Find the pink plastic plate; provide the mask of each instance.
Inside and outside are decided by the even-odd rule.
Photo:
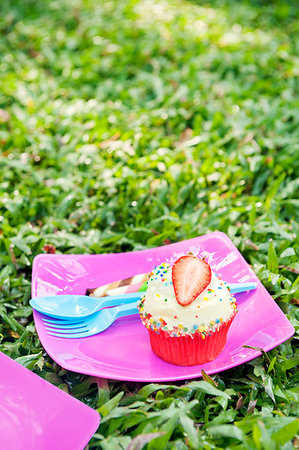
[[[34,259],[33,268],[32,296],[41,296],[61,294],[85,294],[86,288],[92,288],[140,273],[148,272],[161,262],[174,260],[190,251],[201,256],[205,256],[212,267],[225,281],[234,282],[256,281],[258,285],[257,290],[237,295],[239,313],[234,320],[229,332],[227,343],[222,353],[213,361],[207,364],[188,367],[175,366],[160,360],[151,350],[147,331],[142,325],[138,315],[120,319],[104,332],[91,337],[75,339],[58,338],[47,335],[42,320],[42,314],[34,311],[36,328],[41,341],[48,354],[62,367],[72,371],[110,379],[146,382],[179,380],[200,377],[202,368],[210,374],[231,368],[260,356],[260,352],[241,346],[246,345],[263,348],[266,352],[293,336],[294,329],[283,313],[255,275],[229,238],[224,233],[214,232],[206,235],[169,245],[151,249],[128,253],[93,255],[39,255]]]
[[[64,450],[81,450],[86,446],[99,425],[100,417],[97,412],[33,373],[4,354],[0,352],[0,448],[7,450],[26,450],[30,449],[43,450],[51,450],[55,449]]]

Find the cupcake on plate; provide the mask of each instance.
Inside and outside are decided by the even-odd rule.
[[[178,365],[187,366],[202,364],[214,360],[221,352],[225,345],[229,328],[237,312],[237,306],[235,298],[230,294],[229,287],[218,275],[211,271],[209,264],[204,259],[199,259],[194,256],[187,255],[180,258],[171,266],[167,263],[161,263],[150,275],[145,294],[138,303],[138,307],[141,319],[148,331],[152,349],[156,355],[167,362]]]

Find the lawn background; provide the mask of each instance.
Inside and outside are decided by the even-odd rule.
[[[101,380],[97,385],[94,379],[60,369],[45,353],[36,334],[29,305],[32,261],[37,254],[46,252],[86,254],[138,250],[187,239],[216,230],[227,233],[294,326],[298,327],[298,237],[299,72],[299,10],[297,1],[218,0],[202,1],[97,0],[3,1],[0,7],[0,317],[0,350],[57,386],[99,411],[102,417],[100,428],[91,441],[90,448],[109,450],[141,448],[146,442],[149,449],[225,448],[244,449],[291,449],[298,446],[298,359],[294,338],[252,362],[206,379],[172,385],[150,385]]]

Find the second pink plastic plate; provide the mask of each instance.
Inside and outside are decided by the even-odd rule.
[[[0,450],[52,450],[56,449],[63,450],[82,450],[86,446],[99,425],[100,417],[96,411],[35,374],[7,356],[0,351]]]
[[[223,351],[216,360],[206,364],[189,367],[175,366],[160,360],[151,350],[147,332],[137,315],[117,320],[111,327],[104,332],[87,338],[71,339],[52,337],[46,334],[41,314],[34,310],[34,317],[37,331],[44,348],[54,361],[64,368],[76,372],[109,379],[148,382],[157,382],[189,379],[201,376],[202,368],[210,375],[242,364],[260,355],[258,351],[242,346],[247,345],[261,348],[268,351],[291,337],[294,332],[294,328],[250,268],[230,239],[224,233],[214,232],[207,235],[165,246],[136,252],[112,254],[90,255],[51,255],[43,254],[36,257],[33,264],[32,297],[62,294],[85,294],[87,288],[92,288],[140,273],[148,272],[163,261],[171,262],[190,251],[199,256],[206,257],[213,270],[219,274],[228,282],[256,281],[258,285],[257,290],[237,295],[239,311],[229,331],[227,343]]]

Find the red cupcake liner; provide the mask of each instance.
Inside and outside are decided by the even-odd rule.
[[[181,366],[190,366],[207,363],[215,359],[222,351],[226,343],[228,331],[236,313],[227,322],[223,322],[217,330],[208,332],[204,338],[199,332],[192,335],[188,334],[176,337],[170,335],[170,333],[166,331],[160,330],[158,332],[148,329],[152,350],[160,358],[169,363]]]

